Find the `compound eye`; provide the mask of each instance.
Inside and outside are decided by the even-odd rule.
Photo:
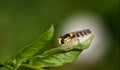
[[[61,38],[61,44],[64,44],[64,40],[65,39]]]

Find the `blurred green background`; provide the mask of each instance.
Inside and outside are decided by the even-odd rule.
[[[49,28],[51,24],[54,24],[55,28],[55,36],[54,38],[55,40],[58,33],[58,32],[61,28],[62,22],[67,19],[70,15],[76,12],[86,11],[91,12],[97,14],[101,16],[105,23],[102,25],[107,28],[110,33],[111,37],[111,41],[109,43],[109,50],[104,54],[106,54],[100,64],[96,64],[92,66],[89,68],[82,67],[78,65],[69,64],[62,67],[54,68],[50,68],[49,70],[72,70],[119,70],[119,50],[118,39],[117,37],[119,36],[117,31],[120,31],[118,30],[119,26],[119,0],[0,0],[0,63],[4,64],[7,60],[14,56],[15,56],[19,49],[23,48],[26,45],[30,43],[35,40],[38,36],[44,32]],[[54,47],[55,43],[51,42]],[[2,69],[0,69],[0,70],[4,70]]]

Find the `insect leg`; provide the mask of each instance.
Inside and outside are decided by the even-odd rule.
[[[78,40],[78,46],[79,44],[82,48],[84,46],[80,43],[80,39],[76,39]]]

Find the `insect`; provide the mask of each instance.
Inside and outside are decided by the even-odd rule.
[[[79,44],[81,39],[82,38],[92,33],[91,32],[89,29],[85,29],[83,30],[77,31],[69,33],[59,37],[58,40],[60,45],[61,44],[64,46],[68,46],[68,47],[75,44]]]

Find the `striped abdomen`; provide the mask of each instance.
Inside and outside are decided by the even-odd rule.
[[[91,34],[91,31],[89,29],[85,29],[81,31],[72,32],[64,35],[65,36],[60,36],[58,39],[60,44],[65,44],[72,41],[72,40],[77,38],[84,37],[86,35]]]
[[[85,36],[86,35],[91,34],[91,31],[89,29],[85,29],[85,30],[73,32],[72,34],[73,34],[72,38],[76,38]]]

